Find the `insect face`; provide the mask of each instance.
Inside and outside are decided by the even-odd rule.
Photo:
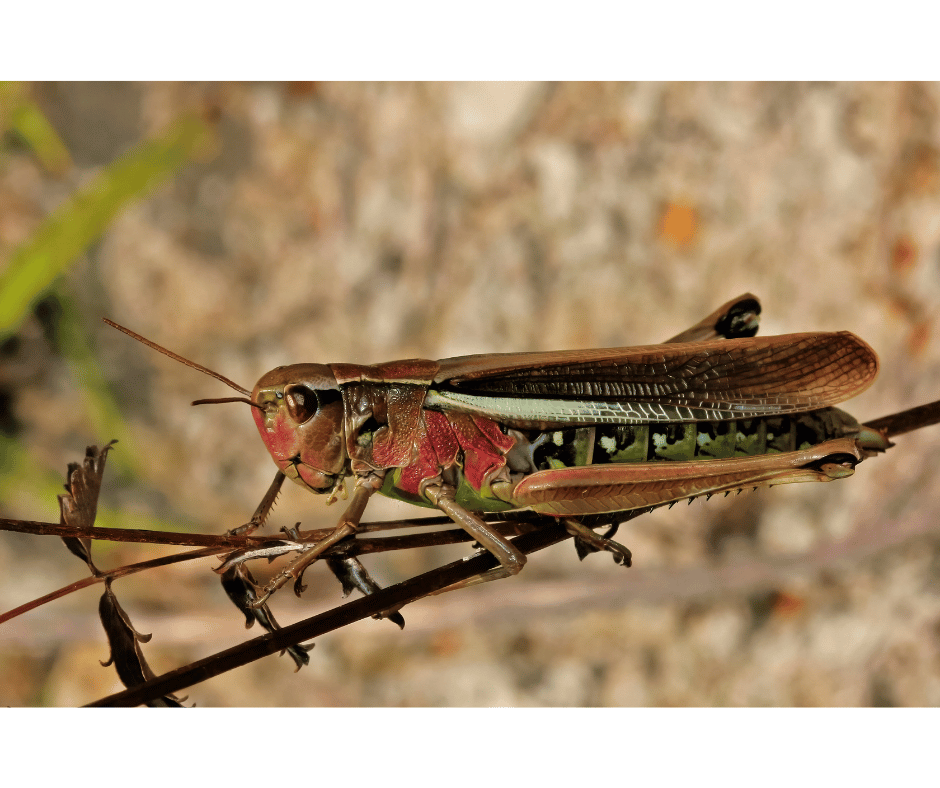
[[[341,393],[333,373],[328,366],[317,364],[299,364],[277,368],[265,374],[254,387],[250,400],[260,407],[251,410],[261,436],[275,462],[289,478],[313,492],[322,493],[332,490],[339,475],[343,474],[346,458],[344,446],[344,413]]]

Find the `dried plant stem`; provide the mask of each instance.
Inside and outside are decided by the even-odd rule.
[[[114,579],[150,569],[196,559],[214,556],[218,552],[211,547],[202,549],[163,557],[121,567],[95,576],[87,577],[31,601],[0,615],[0,625],[29,611],[74,592],[103,582],[107,579]]]
[[[102,541],[209,547],[217,550],[249,547],[280,539],[278,537],[255,537],[199,534],[193,533],[95,527],[91,531],[58,523],[6,519],[0,517],[0,530],[39,535],[79,538],[89,538]]]
[[[892,437],[935,424],[940,423],[940,400],[866,422],[866,426],[881,431],[889,437]]]
[[[389,609],[395,609],[461,581],[468,579],[497,566],[497,561],[490,553],[482,553],[471,558],[457,561],[260,637],[157,677],[131,689],[95,701],[89,706],[134,706],[181,690],[266,656]],[[538,528],[515,539],[512,543],[524,553],[529,554],[569,538],[564,526],[547,516]]]
[[[95,527],[91,531],[58,523],[0,518],[0,530],[38,535],[92,539],[102,541],[205,547],[220,550],[240,549],[284,541],[284,535],[254,536],[220,534],[220,535],[138,529],[124,529]],[[356,531],[361,534],[420,527],[432,527],[446,524],[452,525],[453,521],[445,517],[430,517],[401,520],[383,521],[360,524]],[[295,541],[305,543],[317,542],[332,534],[333,528],[300,531]],[[503,527],[509,535],[520,533],[523,527],[522,523],[510,525],[496,523],[495,528]],[[362,552],[378,552],[374,549],[367,549]],[[416,544],[410,546],[425,546]]]
[[[207,545],[201,549],[127,565],[91,577],[87,577],[31,601],[0,615],[0,625],[47,603],[102,582],[149,569],[202,558],[220,556],[220,551],[284,541],[279,537],[220,536],[125,529],[96,528],[90,533],[93,538],[108,541],[135,542],[175,545]],[[421,534],[394,537],[358,537],[341,542],[325,552],[323,556],[338,555],[345,557],[422,547],[464,543],[471,541],[471,537],[460,528]],[[80,529],[53,523],[0,519],[0,528],[41,535],[82,537],[89,535]],[[359,530],[367,532],[421,526],[439,525],[442,521],[451,522],[446,518],[426,518],[431,522],[425,523],[420,520],[379,522],[363,525]],[[503,535],[512,536],[531,530],[536,526],[528,523],[505,522],[494,525]],[[330,534],[333,529],[319,529],[299,534],[298,543],[317,542]]]

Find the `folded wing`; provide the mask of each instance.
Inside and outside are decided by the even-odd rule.
[[[865,390],[877,375],[878,363],[875,353],[865,342],[849,332],[798,334],[609,349],[468,356],[443,360],[425,401],[426,408],[467,412],[488,417],[514,427],[543,429],[570,424],[630,424],[651,422],[741,419],[811,410],[839,403]]]

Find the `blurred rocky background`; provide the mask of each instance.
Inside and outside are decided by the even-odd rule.
[[[190,400],[232,393],[222,385],[149,350],[101,323],[105,315],[247,386],[275,365],[304,361],[375,362],[399,358],[653,343],[674,335],[735,295],[751,290],[764,302],[761,334],[850,329],[875,347],[883,366],[875,385],[846,408],[866,420],[940,397],[940,347],[935,324],[940,295],[940,88],[934,84],[192,84],[65,83],[3,86],[0,108],[0,517],[55,521],[62,475],[88,444],[120,439],[106,472],[99,524],[221,532],[248,519],[275,471],[244,405],[189,408]],[[852,479],[824,485],[792,485],[657,511],[626,524],[617,537],[634,551],[632,570],[596,554],[579,563],[570,542],[536,554],[519,577],[421,601],[404,609],[406,628],[369,620],[319,638],[307,669],[274,655],[189,690],[199,706],[594,706],[935,705],[940,703],[940,481],[940,426],[897,438],[897,448],[860,466]],[[98,588],[71,595],[0,626],[0,705],[75,705],[120,690],[97,617]],[[156,672],[164,672],[252,637],[205,560],[118,580],[114,588],[138,629],[155,635],[143,649]],[[57,538],[0,533],[0,610],[4,611],[87,575]],[[272,602],[282,624],[340,604],[340,586],[325,568],[314,566],[302,601],[284,590]],[[376,580],[387,585],[468,553],[468,546],[365,558]],[[289,484],[268,526],[329,527],[340,511]],[[168,551],[145,546],[100,544],[94,550],[101,567],[142,560]],[[421,513],[382,499],[369,507],[373,520]]]

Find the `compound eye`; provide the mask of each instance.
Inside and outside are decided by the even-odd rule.
[[[284,397],[288,412],[292,420],[298,424],[302,424],[315,415],[318,409],[318,399],[315,391],[303,385],[294,385],[285,389]]]

